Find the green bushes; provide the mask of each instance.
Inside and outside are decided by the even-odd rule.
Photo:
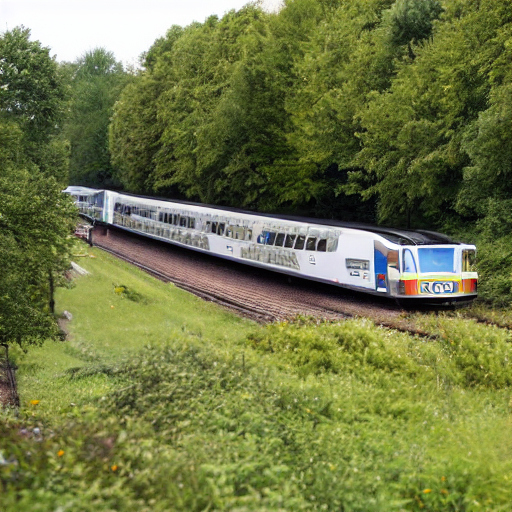
[[[279,359],[286,368],[296,370],[300,376],[330,372],[337,374],[348,372],[359,374],[368,370],[389,372],[423,380],[434,378],[440,381],[465,387],[481,386],[500,389],[512,386],[512,346],[509,333],[501,329],[478,324],[474,321],[453,320],[436,318],[427,325],[438,336],[438,340],[424,341],[373,327],[368,321],[346,321],[342,323],[316,325],[282,324],[272,325],[248,338],[251,345],[261,351],[279,353]]]
[[[130,276],[125,265],[101,255],[84,263],[93,274],[79,279],[75,288],[59,291],[74,319],[69,326],[73,338],[65,343],[50,343],[18,358],[22,408],[18,416],[4,410],[0,427],[0,509],[4,512],[44,512],[51,510],[96,512],[233,511],[310,511],[399,512],[412,511],[509,512],[512,499],[512,445],[510,434],[511,341],[509,331],[445,316],[421,316],[423,329],[433,334],[426,340],[376,327],[369,321],[357,320],[328,324],[302,321],[264,326],[250,325],[136,271]],[[122,299],[108,284],[114,279],[152,299],[150,305]]]

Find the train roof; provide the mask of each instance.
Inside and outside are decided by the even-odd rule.
[[[166,198],[140,195],[124,192],[115,192],[120,194],[137,198],[155,200],[176,203],[191,206],[205,207],[228,212],[259,216],[275,219],[280,219],[309,224],[320,225],[332,227],[362,230],[377,234],[390,241],[399,245],[433,245],[460,244],[460,242],[455,241],[447,235],[427,230],[415,230],[385,227],[362,223],[341,221],[330,219],[321,219],[271,213],[265,213],[224,206],[220,206]]]

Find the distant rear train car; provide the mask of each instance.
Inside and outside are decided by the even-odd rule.
[[[476,297],[478,276],[474,268],[476,250],[475,246],[455,242],[445,235],[428,231],[394,229],[342,222],[280,216],[198,204],[137,196],[105,190],[98,190],[82,187],[68,187],[65,191],[74,197],[81,214],[95,221],[177,245],[249,265],[260,267],[286,274],[404,301],[410,299],[418,303],[433,304],[451,304],[470,301]]]

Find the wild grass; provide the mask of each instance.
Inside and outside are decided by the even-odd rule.
[[[365,319],[323,325],[304,320],[261,327],[160,282],[96,250],[83,264],[92,274],[78,278],[74,288],[59,291],[58,305],[72,313],[69,342],[50,343],[25,355],[17,353],[22,408],[18,415],[6,411],[0,427],[0,510],[5,511],[192,511],[213,510],[246,511],[470,511],[509,512],[512,501],[511,368],[512,345],[509,331],[458,318],[427,316],[422,319],[432,338],[422,339],[376,327]],[[135,301],[114,290],[121,285],[139,299]]]

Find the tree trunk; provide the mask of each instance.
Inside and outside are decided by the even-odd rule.
[[[54,280],[52,271],[50,269],[49,274],[49,304],[50,312],[55,315],[55,310],[54,289]]]

